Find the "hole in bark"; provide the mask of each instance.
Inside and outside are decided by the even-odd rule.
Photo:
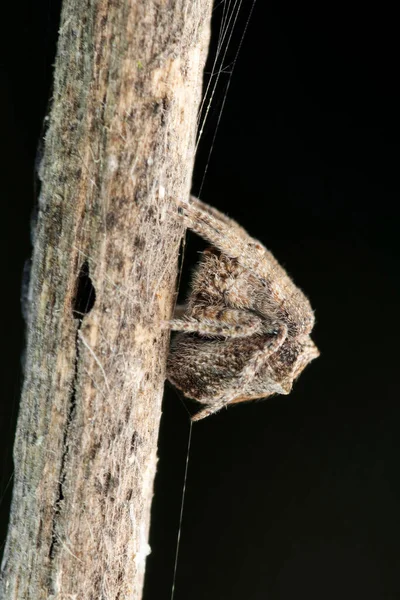
[[[82,265],[77,280],[75,297],[74,297],[72,310],[74,318],[81,319],[92,310],[96,299],[95,289],[92,283],[92,281],[89,275],[89,266],[86,260]]]

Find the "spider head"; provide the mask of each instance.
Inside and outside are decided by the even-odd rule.
[[[294,382],[309,363],[320,355],[319,350],[308,335],[297,338],[287,339],[278,351],[272,356],[268,366],[269,375],[279,389],[278,393],[286,395],[290,393]]]

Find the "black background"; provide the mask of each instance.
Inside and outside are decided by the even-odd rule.
[[[232,216],[273,252],[310,298],[318,319],[313,336],[322,353],[299,379],[291,395],[233,407],[194,425],[181,538],[175,600],[232,599],[400,599],[399,561],[399,468],[398,431],[400,419],[398,374],[399,300],[398,252],[399,144],[398,38],[396,16],[379,9],[351,9],[332,3],[322,9],[303,5],[287,8],[258,0],[235,68],[201,193],[203,199]],[[2,253],[2,312],[1,437],[3,474],[0,489],[3,541],[8,510],[12,435],[20,387],[19,366],[24,334],[18,301],[23,263],[29,255],[29,224],[33,201],[33,169],[36,149],[47,104],[58,23],[58,4],[49,0],[38,2],[23,0],[5,12],[1,35],[2,195],[3,217]],[[187,414],[178,394],[167,386],[162,424],[146,584],[145,600],[162,600],[170,597],[189,426]],[[193,190],[200,190],[229,74],[222,74],[198,154]],[[203,243],[189,234],[184,263],[183,288]],[[231,66],[252,1],[245,1],[226,64]],[[219,12],[215,11],[214,27],[217,32]]]

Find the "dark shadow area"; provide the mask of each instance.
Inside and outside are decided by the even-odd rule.
[[[95,289],[89,274],[89,265],[87,260],[81,266],[77,278],[75,295],[73,300],[72,311],[74,318],[81,319],[92,310],[95,303],[96,297]]]

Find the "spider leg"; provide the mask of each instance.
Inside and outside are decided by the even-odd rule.
[[[178,319],[174,319],[169,322],[171,329],[175,331],[192,332],[207,336],[240,337],[250,336],[263,331],[263,324],[262,319],[250,311],[210,305],[196,308],[196,316],[184,316]]]
[[[250,240],[251,238],[245,229],[238,224],[235,220],[227,216],[215,208],[202,201],[198,198],[192,195],[190,196],[191,204],[204,212],[207,212],[217,220],[233,229],[242,237]]]
[[[187,227],[209,242],[223,253],[232,258],[236,258],[242,266],[265,280],[276,280],[278,277],[286,282],[291,283],[285,272],[270,252],[259,242],[250,236],[232,220],[222,216],[220,212],[211,208],[203,209],[204,203],[198,202],[190,203],[177,200],[177,205]]]
[[[287,327],[283,322],[276,325],[276,336],[267,340],[265,344],[260,350],[256,351],[247,363],[238,379],[235,381],[235,387],[228,390],[217,399],[210,399],[209,403],[192,417],[191,421],[198,421],[203,419],[220,410],[235,399],[238,395],[238,390],[244,389],[256,372],[265,364],[266,360],[280,348],[287,336]]]

